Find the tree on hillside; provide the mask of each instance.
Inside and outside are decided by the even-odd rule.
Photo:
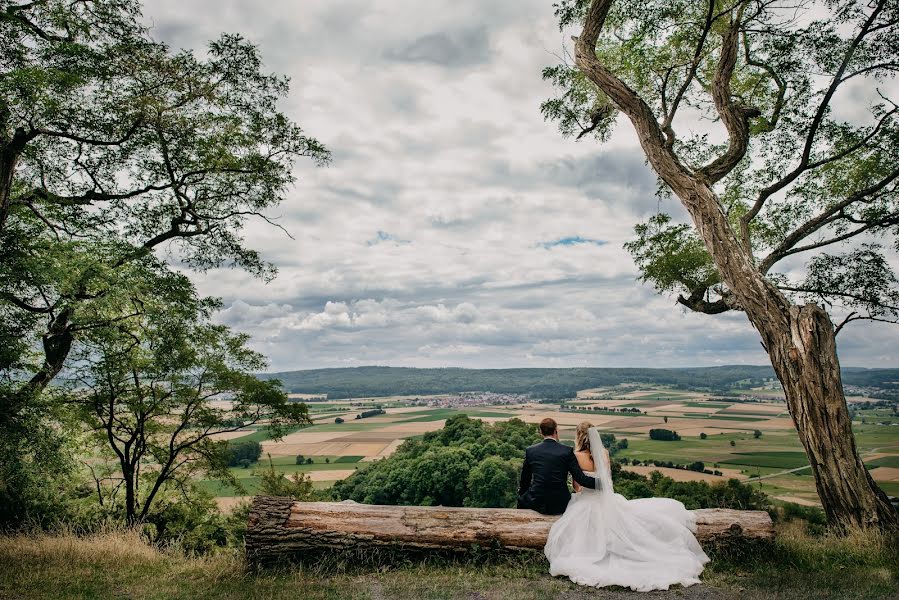
[[[122,507],[128,524],[152,519],[157,509],[154,503],[166,489],[188,490],[196,473],[210,473],[228,478],[227,465],[231,454],[227,442],[217,441],[215,436],[264,422],[275,439],[284,433],[286,426],[311,423],[305,404],[290,402],[277,380],[260,381],[252,374],[267,366],[263,356],[245,347],[248,336],[232,333],[223,326],[209,324],[203,309],[192,318],[182,312],[184,305],[150,313],[115,330],[103,329],[91,332],[75,376],[77,384],[68,401],[91,431],[97,448],[111,459],[116,468],[95,484],[100,502]]]
[[[899,7],[889,0],[862,3],[852,0],[812,1],[793,6],[755,0],[693,2],[685,0],[563,0],[556,9],[562,26],[583,24],[575,45],[575,69],[564,65],[544,71],[562,90],[562,96],[543,104],[544,115],[558,120],[564,134],[582,130],[589,115],[595,136],[606,139],[620,110],[632,123],[648,161],[660,179],[662,189],[678,198],[692,219],[694,228],[661,214],[636,227],[637,239],[628,246],[644,278],[660,292],[678,292],[678,302],[691,310],[712,315],[734,310],[744,312],[759,334],[786,395],[788,406],[813,470],[820,499],[832,524],[899,528],[899,515],[865,469],[854,441],[844,395],[836,348],[836,335],[850,322],[864,319],[894,322],[899,316],[897,281],[878,239],[896,235],[899,222],[899,107],[880,84],[898,71]],[[720,122],[723,140],[700,133],[679,137],[677,130],[685,115]],[[865,98],[866,113],[856,99],[852,121],[843,118],[840,102],[851,86],[853,98]],[[797,276],[796,261],[805,258],[804,275]]]
[[[225,35],[210,44],[201,58],[188,51],[175,52],[150,38],[135,0],[42,0],[29,2],[1,1],[0,6],[0,37],[3,41],[0,76],[0,369],[3,402],[0,406],[0,426],[9,426],[61,371],[84,332],[140,316],[143,272],[152,253],[166,250],[181,264],[202,270],[224,265],[238,266],[262,277],[271,277],[274,269],[244,244],[240,232],[249,218],[267,219],[265,211],[279,202],[293,179],[292,168],[300,156],[326,163],[329,152],[278,110],[277,103],[288,91],[287,79],[263,72],[257,49],[237,35]]]

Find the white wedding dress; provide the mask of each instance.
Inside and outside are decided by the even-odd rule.
[[[554,576],[565,575],[578,584],[596,587],[617,585],[638,591],[665,590],[676,584],[687,586],[697,583],[705,565],[709,560],[695,538],[695,519],[681,502],[666,498],[652,498],[629,500],[614,492],[605,453],[601,451],[594,454],[597,472],[587,472],[597,478],[601,490],[583,489],[573,496],[564,513],[552,526],[544,551],[550,563],[550,573]],[[603,448],[598,431],[591,427],[589,434],[591,448]]]

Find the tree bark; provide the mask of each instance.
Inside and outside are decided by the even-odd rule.
[[[268,564],[288,560],[311,560],[325,552],[347,552],[371,558],[382,552],[412,556],[465,554],[477,547],[510,554],[540,552],[545,544],[549,530],[557,517],[542,515],[531,510],[369,505],[356,503],[296,502],[289,498],[257,496],[250,511],[245,541],[248,561],[255,564]],[[723,509],[693,510],[698,525],[697,538],[705,548],[741,548],[763,546],[774,539],[774,529],[769,515],[763,511],[739,511]]]
[[[62,369],[71,350],[74,339],[70,321],[72,310],[68,308],[61,311],[50,323],[46,332],[43,336],[42,341],[44,352],[44,362],[38,371],[13,394],[5,399],[5,404],[0,411],[0,427],[7,425],[13,421],[30,400],[40,394]]]
[[[789,307],[789,331],[763,334],[771,361],[784,388],[789,410],[813,470],[821,503],[830,521],[841,526],[899,528],[899,516],[886,495],[873,480],[858,454],[842,384],[833,325],[827,313],[815,304]]]
[[[577,67],[629,118],[637,133],[641,146],[651,166],[679,199],[690,215],[724,282],[761,336],[763,345],[784,388],[789,410],[812,467],[819,495],[830,522],[840,527],[873,526],[889,529],[899,529],[899,515],[867,472],[856,448],[841,381],[832,322],[822,308],[813,305],[795,306],[760,272],[749,249],[738,240],[712,187],[726,165],[734,166],[745,153],[749,119],[756,113],[731,103],[728,74],[733,67],[729,52],[735,40],[725,34],[721,59],[713,85],[713,94],[719,113],[726,124],[730,140],[728,150],[705,168],[693,172],[683,165],[669,146],[652,110],[639,95],[605,67],[596,56],[596,43],[613,0],[593,0],[587,15],[582,35],[577,39],[575,53]]]

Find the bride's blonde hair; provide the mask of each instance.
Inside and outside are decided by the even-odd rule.
[[[588,434],[588,430],[592,427],[592,423],[584,421],[577,426],[575,434],[575,447],[576,451],[585,451],[590,452],[590,444]]]

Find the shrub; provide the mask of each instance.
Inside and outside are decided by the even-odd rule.
[[[344,423],[344,419],[340,417],[336,417],[334,422],[336,423],[334,424],[340,424]]]
[[[312,482],[308,475],[299,472],[293,473],[289,479],[284,473],[276,472],[269,456],[269,466],[264,471],[253,473],[260,477],[260,494],[289,497],[299,501],[308,501],[312,499],[314,490]]]
[[[674,431],[669,430],[665,429],[651,429],[649,432],[649,438],[653,440],[666,441],[678,441],[682,438]]]
[[[490,424],[460,414],[448,419],[442,430],[427,433],[420,439],[407,439],[390,457],[378,460],[370,466],[335,484],[334,493],[336,497],[364,503],[460,506],[514,505],[517,477],[524,448],[540,440],[535,428],[518,419]],[[504,480],[506,488],[500,492],[499,487]]]
[[[261,444],[257,441],[250,440],[238,441],[227,442],[226,458],[228,466],[243,466],[243,461],[248,461],[248,464],[253,463],[258,461],[262,452]]]
[[[300,465],[305,464],[305,457],[302,455],[297,455],[296,458],[295,463],[296,465]]]
[[[703,440],[707,439],[708,436],[707,435],[705,432],[701,432],[699,437]]]
[[[754,430],[753,437],[756,439],[762,437],[762,432],[759,430]]]

